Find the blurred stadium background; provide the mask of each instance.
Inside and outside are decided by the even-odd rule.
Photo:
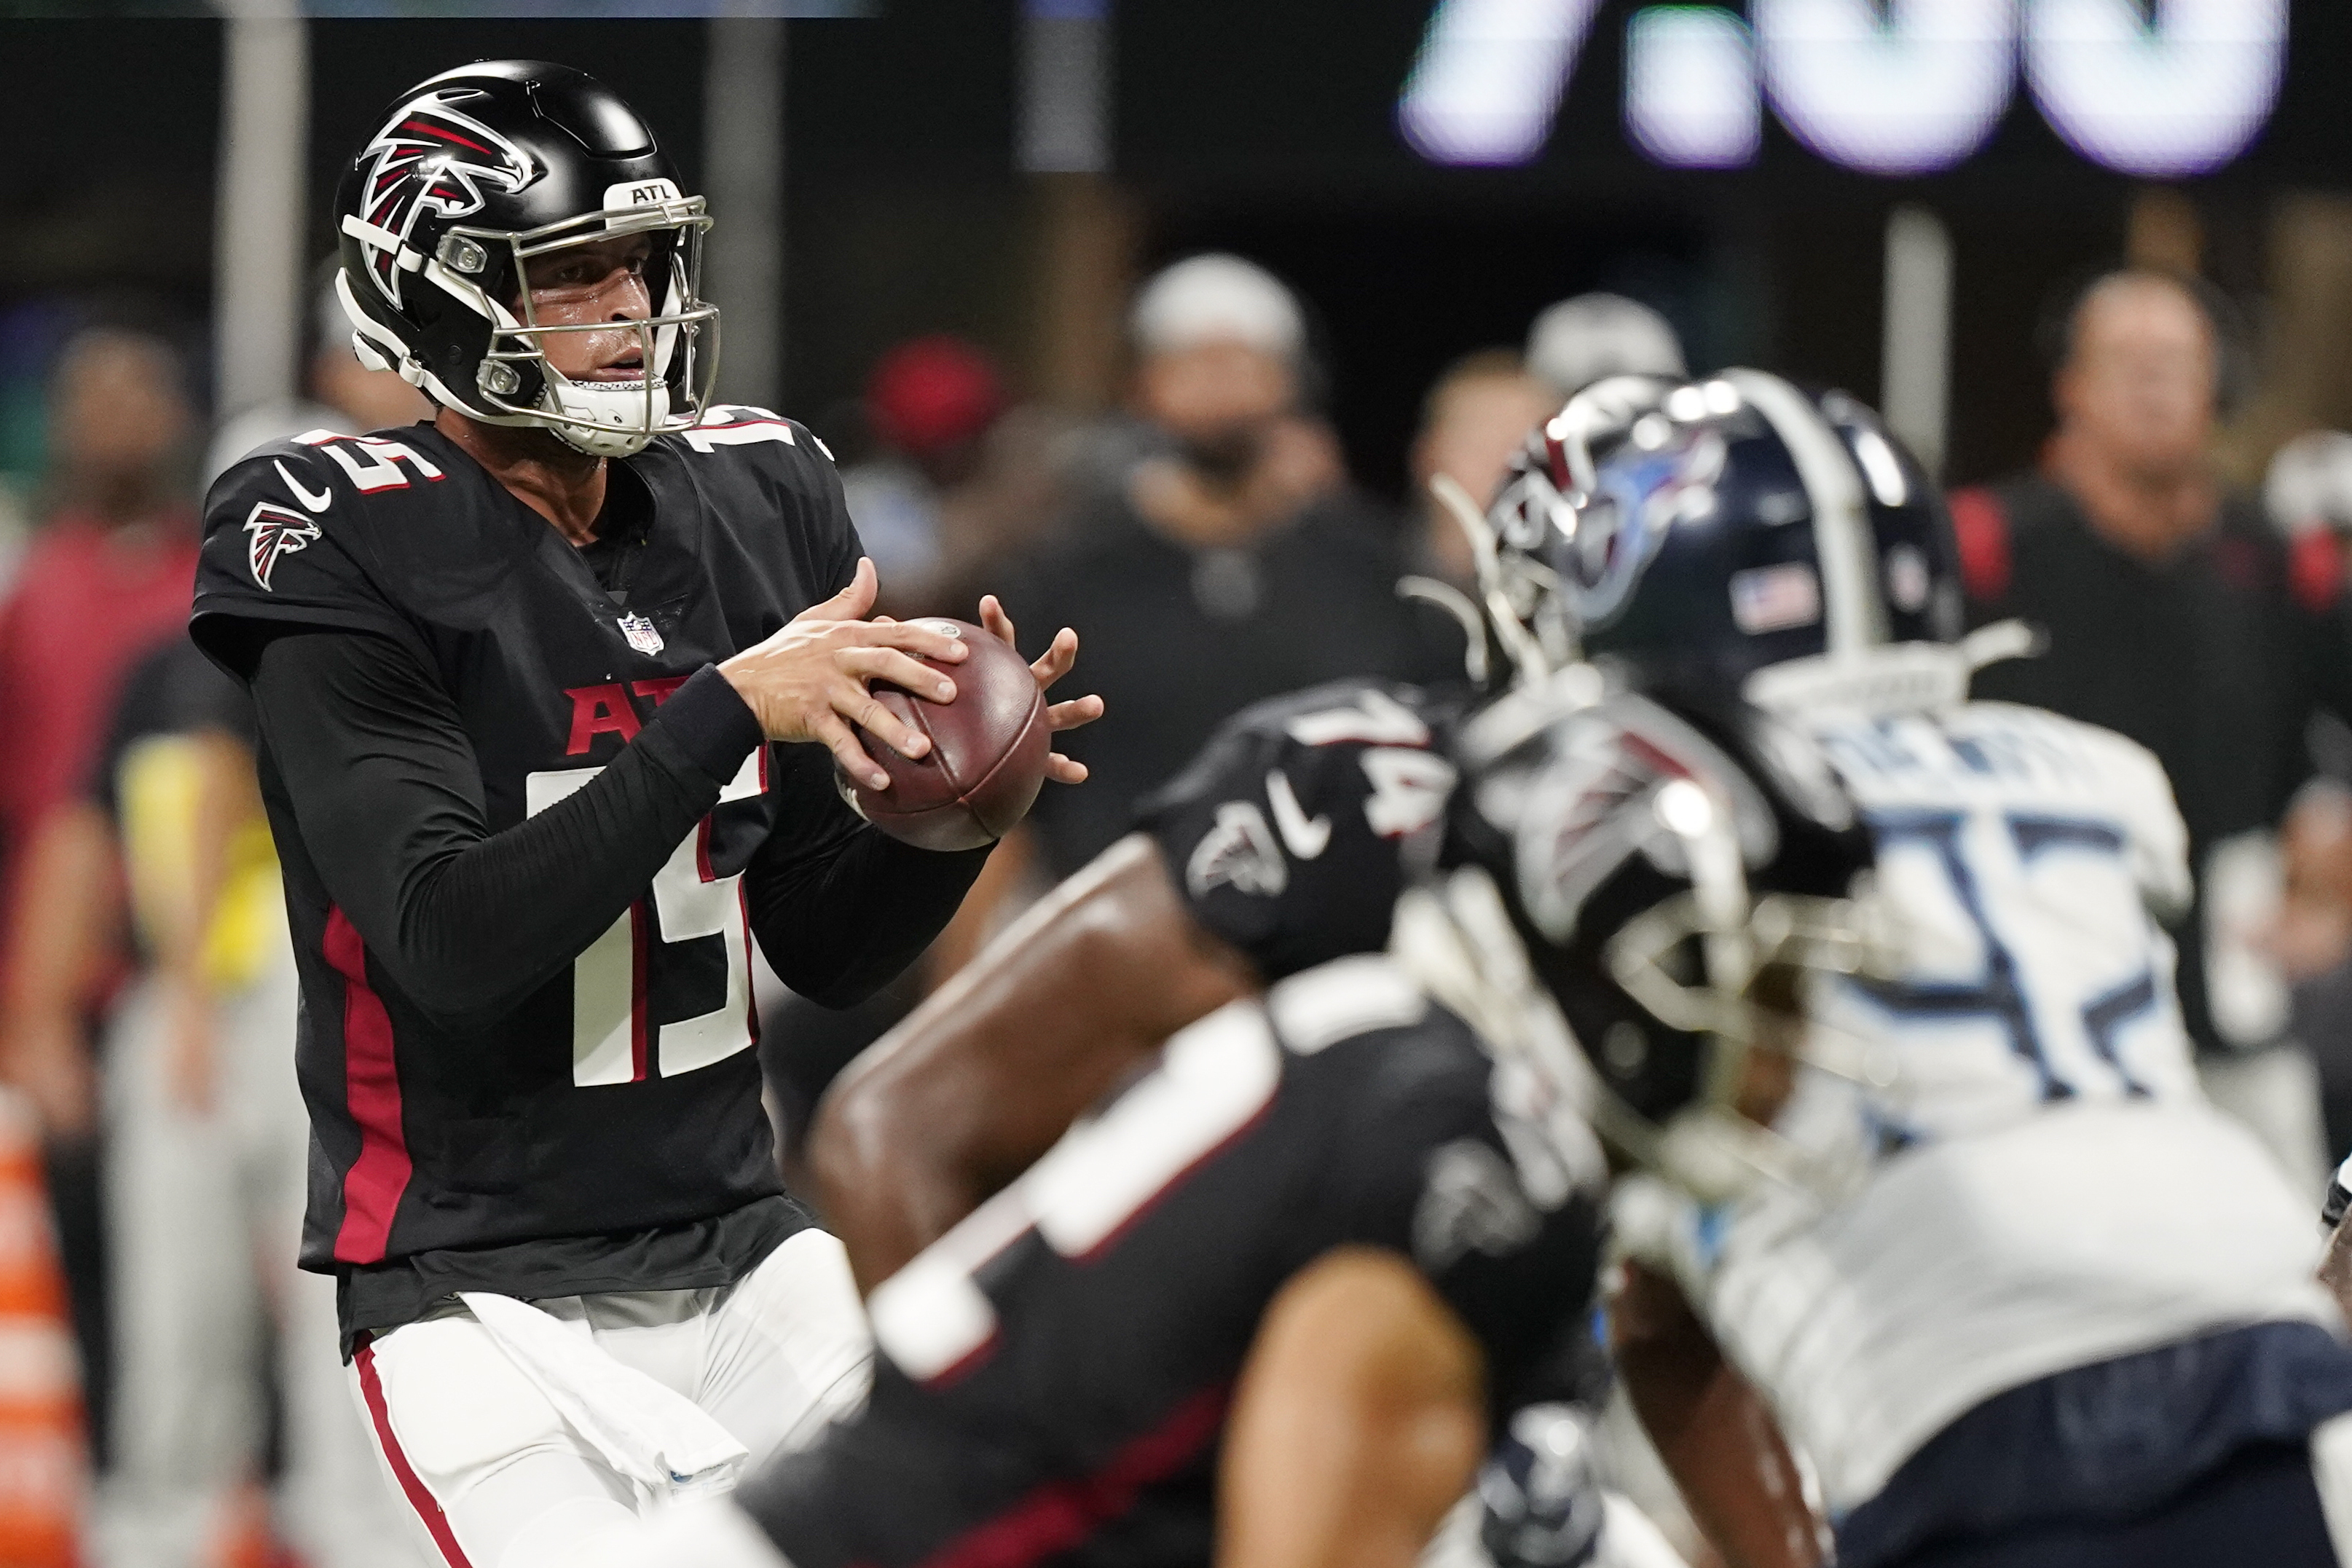
[[[1422,86],[1525,104],[1499,129],[1401,131],[1400,109],[1423,44],[1452,52],[1428,0],[1276,5],[1214,0],[1174,6],[1038,0],[1027,4],[878,5],[867,16],[809,20],[452,20],[457,5],[317,4],[308,23],[94,6],[121,16],[7,20],[9,164],[0,186],[0,463],[21,487],[39,476],[39,391],[49,350],[74,320],[125,313],[163,324],[210,369],[197,382],[214,402],[256,401],[293,378],[292,271],[327,254],[323,210],[339,161],[391,93],[448,62],[498,54],[560,57],[613,79],[659,125],[723,218],[714,294],[727,303],[733,393],[783,403],[834,435],[877,356],[917,332],[960,331],[1001,356],[1026,393],[1086,405],[1115,395],[1125,290],[1157,261],[1201,248],[1234,248],[1288,278],[1316,312],[1332,413],[1357,473],[1394,497],[1418,395],[1465,348],[1518,341],[1536,308],[1582,288],[1612,287],[1663,309],[1702,365],[1753,361],[1882,400],[1888,323],[1945,330],[1951,354],[1944,470],[1960,483],[2024,464],[2049,423],[2031,329],[2049,290],[2074,271],[2128,255],[2198,269],[2246,307],[2259,384],[2231,434],[2242,473],[2297,428],[2352,421],[2342,183],[2352,171],[2352,16],[2320,0],[2220,7],[2276,23],[2272,53],[2187,132],[2136,138],[2140,120],[2175,120],[2196,50],[2146,41],[2113,80],[2030,68],[2025,24],[2054,26],[2067,5],[1945,6],[1999,19],[1982,44],[1885,48],[1885,82],[1804,68],[1801,39],[1757,39],[1794,61],[1776,78],[1747,59],[1745,121],[1661,132],[1684,59],[1629,76],[1629,43],[1657,17],[1738,20],[1740,10],[1568,0],[1453,6],[1457,35],[1483,21],[1527,35],[1486,76]],[[1886,293],[1892,234],[1948,257],[1948,311]],[[2067,132],[2070,90],[2097,109]],[[2146,14],[2133,0],[2097,0],[2087,10]]]
[[[1129,301],[1158,267],[1203,251],[1240,255],[1291,286],[1304,312],[1306,412],[1334,438],[1354,517],[1400,541],[1417,532],[1413,476],[1432,386],[1470,353],[1520,350],[1545,306],[1594,289],[1639,300],[1673,325],[1693,371],[1750,363],[1872,401],[1952,486],[2034,467],[2052,430],[2050,340],[2069,285],[2125,261],[2204,278],[2224,330],[2216,471],[2251,493],[2291,438],[2352,426],[2352,15],[2339,0],[1772,0],[1704,5],[1609,0],[974,0],[826,5],[229,0],[205,5],[0,0],[0,583],[12,596],[0,688],[77,660],[79,636],[117,638],[104,668],[123,669],[132,632],[26,619],[46,596],[37,546],[54,517],[96,504],[110,463],[136,470],[131,521],[192,539],[207,444],[228,421],[319,392],[310,356],[336,345],[316,309],[335,179],[395,92],[454,63],[507,56],[562,60],[604,78],[642,110],[718,216],[706,291],[725,311],[722,393],[804,420],[871,483],[851,495],[878,556],[910,482],[936,535],[941,495],[965,487],[971,548],[930,538],[909,573],[990,587],[995,558],[1083,510],[1074,448],[1129,395]],[[0,1355],[1,1562],[70,1562],[79,1551],[79,1448],[16,1445],[5,1431],[69,1431],[49,1385]],[[93,683],[79,722],[15,722],[0,767],[0,854],[20,862],[49,805],[82,788],[113,687]],[[47,1148],[95,1416],[105,1408],[97,1148],[51,1124]],[[2340,974],[2352,944],[2352,807],[2315,827],[2301,894],[2341,917],[2308,940],[2300,975]],[[2273,523],[2297,535],[2352,528],[2352,476],[2338,452],[2287,489]],[[67,350],[92,329],[125,329],[140,348],[74,380]],[[949,449],[1003,428],[992,491]],[[9,1322],[55,1319],[37,1272],[0,1303]],[[267,1530],[211,1532],[213,1560],[261,1561]],[[2352,1082],[2352,1038],[2308,1040],[2326,1078]],[[2285,1011],[2255,977],[2252,1035],[2278,1034]],[[887,1019],[887,1008],[814,1052],[835,1061]],[[0,1024],[20,1030],[24,963],[17,959]],[[110,996],[102,978],[76,993],[97,1018]],[[2352,730],[2332,760],[2352,785]],[[0,1070],[26,1078],[10,1032]]]

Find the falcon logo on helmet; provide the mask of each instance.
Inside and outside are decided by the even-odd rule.
[[[1187,886],[1196,898],[1220,886],[1229,886],[1250,896],[1278,897],[1288,884],[1287,865],[1263,813],[1250,801],[1231,801],[1218,807],[1214,826],[1195,847],[1187,864]]]
[[[320,537],[320,528],[304,514],[268,501],[257,504],[243,525],[248,535],[248,561],[254,579],[266,591],[274,591],[270,577],[282,556],[298,552]]]
[[[438,216],[456,219],[482,210],[484,183],[507,195],[520,193],[539,172],[530,157],[497,131],[449,107],[450,100],[470,96],[463,90],[443,90],[419,97],[398,109],[360,156],[374,158],[362,188],[361,219],[382,232],[367,248],[369,276],[394,306],[402,305],[400,253],[407,248],[417,217],[428,205]]]
[[[1518,892],[1533,923],[1555,942],[1570,939],[1592,894],[1638,852],[1664,875],[1688,875],[1688,865],[1677,839],[1678,812],[1694,787],[1730,806],[1729,820],[1744,861],[1762,864],[1779,847],[1770,812],[1737,768],[1696,731],[1657,706],[1628,695],[1590,714],[1567,716],[1556,727],[1553,762],[1517,788],[1521,798],[1500,809],[1517,814]]]
[[[702,197],[685,193],[653,131],[609,88],[576,69],[541,60],[478,61],[425,80],[400,94],[343,171],[335,203],[342,264],[335,287],[362,365],[394,371],[438,403],[487,424],[537,427],[593,457],[628,456],[659,436],[695,429],[709,407],[716,370],[718,309],[698,297],[702,237],[711,222]],[[595,320],[575,319],[538,296],[568,251],[609,260],[615,246],[628,248],[634,298]],[[583,331],[597,344],[634,337],[635,374],[612,374],[629,356],[615,351],[583,374],[565,373],[550,346],[579,344]]]

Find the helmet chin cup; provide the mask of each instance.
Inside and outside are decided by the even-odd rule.
[[[626,457],[638,453],[666,426],[669,404],[668,387],[658,382],[597,385],[572,382],[550,367],[544,367],[547,387],[541,402],[559,418],[547,423],[557,438],[582,453],[597,457]]]

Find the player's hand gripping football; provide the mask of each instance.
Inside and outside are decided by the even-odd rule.
[[[811,606],[769,639],[720,663],[719,670],[752,710],[770,741],[821,743],[827,747],[845,773],[877,789],[887,788],[888,776],[864,752],[851,726],[855,725],[910,760],[929,750],[929,738],[899,721],[869,690],[869,682],[882,680],[938,702],[951,701],[956,688],[950,679],[912,656],[919,653],[951,664],[969,656],[961,642],[917,623],[869,619],[877,593],[877,575],[870,559],[861,557],[850,584],[831,599]]]
[[[890,779],[860,745],[853,725],[910,760],[929,751],[930,739],[895,716],[869,688],[879,680],[938,703],[952,702],[956,689],[951,680],[919,660],[918,654],[951,665],[969,656],[963,643],[919,622],[870,618],[877,592],[877,576],[870,559],[861,559],[850,584],[831,599],[811,607],[766,641],[723,662],[719,668],[754,713],[771,741],[823,743],[846,776],[881,790]],[[1043,686],[1061,678],[1075,659],[1076,633],[1065,630],[1033,668]],[[1049,714],[1055,731],[1088,721],[1102,712],[1098,697],[1054,706]],[[1056,756],[1049,764],[1049,776],[1070,783],[1085,779],[1084,767]],[[987,627],[1009,642],[1013,628],[998,606]]]
[[[1066,626],[1059,631],[1045,653],[1030,665],[1041,690],[1050,690],[1075,664],[1078,643],[1076,632]],[[1047,706],[1049,727],[1057,734],[1101,718],[1106,707],[1100,695],[1091,695]],[[1014,625],[995,595],[985,595],[980,602],[981,623],[990,632],[1009,645],[1017,646]],[[1082,782],[1089,776],[1087,767],[1055,751],[1047,759],[1047,779],[1068,785]]]

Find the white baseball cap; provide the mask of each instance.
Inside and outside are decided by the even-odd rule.
[[[1543,310],[1531,325],[1525,357],[1528,370],[1567,397],[1609,376],[1632,373],[1683,378],[1687,374],[1682,349],[1674,329],[1660,313],[1631,298],[1607,292],[1591,292],[1558,302]]]
[[[2273,457],[2265,478],[2263,497],[2271,520],[2280,531],[2293,537],[2320,527],[2352,528],[2352,434],[2328,429],[2307,432],[2286,443]]]
[[[1263,267],[1229,253],[1208,253],[1176,263],[1157,273],[1137,294],[1129,322],[1137,347],[1145,353],[1172,353],[1213,341],[1234,341],[1287,359],[1298,358],[1306,344],[1305,320],[1296,297],[1289,288]]]

